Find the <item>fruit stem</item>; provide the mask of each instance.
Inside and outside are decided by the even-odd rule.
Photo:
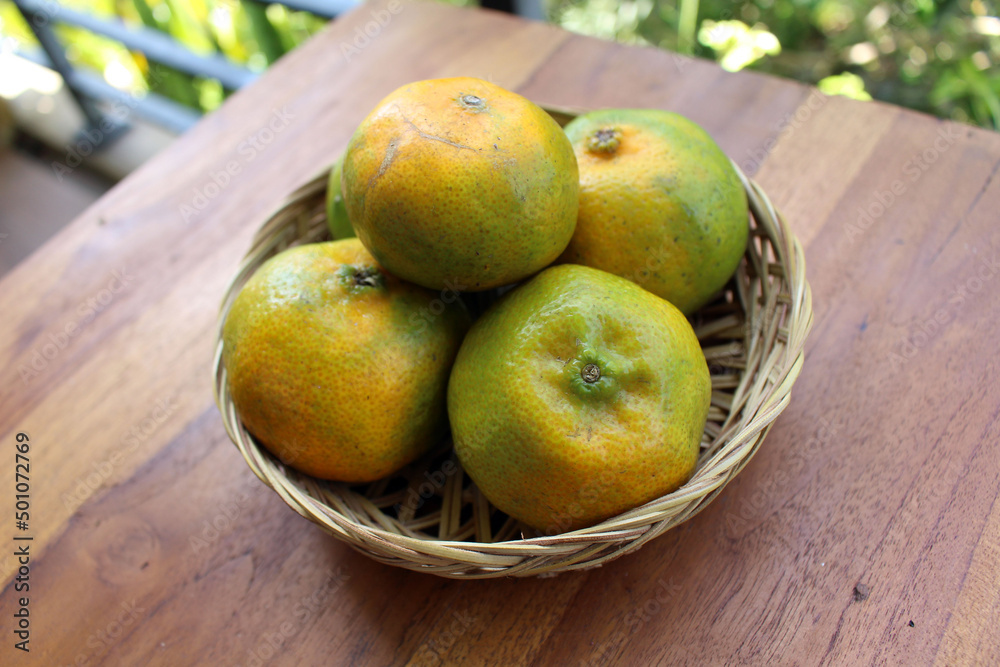
[[[586,138],[586,146],[587,150],[593,153],[614,153],[620,145],[621,139],[621,132],[616,128],[610,127],[606,127],[597,130]]]
[[[460,96],[459,101],[461,105],[467,109],[474,111],[482,111],[485,107],[485,102],[481,97],[471,94],[465,94]]]
[[[581,377],[586,382],[592,384],[598,381],[601,376],[601,370],[595,363],[587,363],[581,370]]]
[[[373,287],[378,286],[380,274],[377,268],[373,267],[367,267],[359,269],[355,272],[353,277],[355,286],[362,287]]]

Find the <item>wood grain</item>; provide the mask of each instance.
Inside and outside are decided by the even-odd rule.
[[[0,438],[12,448],[15,432],[28,431],[32,441],[31,654],[16,652],[6,631],[2,664],[335,664],[339,665],[690,664],[996,664],[1000,659],[997,559],[1000,548],[997,338],[1000,334],[999,136],[887,106],[826,97],[800,85],[750,73],[729,74],[706,62],[584,38],[503,15],[428,4],[363,5],[298,50],[119,185],[2,281],[0,308],[8,323],[0,332]],[[455,582],[385,567],[324,535],[253,478],[224,431],[211,397],[210,370],[217,303],[263,214],[339,153],[355,125],[382,96],[409,80],[458,74],[486,77],[542,102],[578,107],[647,106],[681,111],[701,124],[760,182],[805,242],[816,320],[792,402],[752,462],[706,511],[633,554],[594,571],[547,579]],[[11,548],[0,559],[5,588],[0,603],[5,630],[17,605]],[[363,49],[344,53],[374,12],[400,7]],[[4,498],[13,495],[13,465],[0,470]],[[0,537],[15,533],[11,513],[4,511]],[[230,162],[240,173],[221,182]]]

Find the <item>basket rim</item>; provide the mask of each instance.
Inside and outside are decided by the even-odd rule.
[[[318,481],[281,464],[244,429],[229,396],[223,359],[222,325],[240,287],[267,256],[287,240],[289,226],[276,225],[293,208],[325,191],[330,166],[325,168],[294,191],[265,218],[241,264],[228,285],[217,317],[213,394],[227,432],[253,473],[299,514],[376,560],[448,577],[465,578],[535,575],[595,567],[641,547],[646,541],[698,514],[753,457],[774,421],[789,404],[791,388],[800,373],[804,359],[804,343],[813,321],[811,290],[806,279],[804,251],[785,217],[776,209],[762,188],[731,161],[746,193],[752,220],[770,243],[776,263],[746,268],[747,254],[741,259],[740,267],[779,277],[782,286],[766,298],[784,304],[784,343],[757,361],[755,374],[771,379],[770,390],[761,395],[736,395],[723,427],[731,429],[733,416],[752,405],[753,415],[736,431],[719,435],[720,446],[702,461],[689,481],[677,490],[594,525],[549,536],[524,537],[498,542],[484,542],[416,537],[354,520],[348,507],[335,508],[309,493],[324,485],[352,493],[347,484]],[[592,558],[610,545],[624,545],[618,550]],[[293,240],[304,240],[301,223]],[[747,247],[755,241],[753,228]],[[749,366],[743,375],[752,376]]]

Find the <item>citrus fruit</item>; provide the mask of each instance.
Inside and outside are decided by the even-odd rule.
[[[350,482],[372,481],[388,475],[425,452],[446,430],[445,393],[450,368],[470,319],[457,297],[450,300],[392,276],[377,264],[356,238],[294,247],[266,261],[239,292],[223,325],[223,356],[232,400],[246,429],[283,462],[314,477]]]
[[[331,237],[335,240],[356,237],[347,213],[341,190],[341,178],[343,159],[343,153],[333,165],[329,174],[326,200],[327,226],[331,233]]]
[[[576,151],[581,183],[579,214],[576,232],[559,261],[592,266],[627,278],[676,305],[684,314],[691,314],[714,296],[732,276],[746,248],[748,233],[748,207],[744,189],[732,163],[706,132],[695,123],[675,113],[659,110],[614,109],[591,112],[577,117],[564,128]]]
[[[537,105],[494,84],[474,78],[451,78],[414,82],[391,93],[361,123],[350,140],[343,165],[342,188],[347,211],[358,237],[385,268],[398,276],[429,288],[479,291],[517,281],[541,270],[560,255],[572,235],[577,216],[579,181],[573,149],[558,124]]]
[[[574,265],[559,265],[547,269],[501,298],[474,324],[463,343],[453,368],[448,391],[448,409],[456,453],[471,478],[497,508],[548,535],[589,525],[673,491],[689,478],[695,467],[710,400],[711,386],[706,360],[688,321],[674,306],[629,281],[596,269]]]

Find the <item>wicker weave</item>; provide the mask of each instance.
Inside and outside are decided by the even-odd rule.
[[[216,400],[228,433],[255,474],[297,512],[377,561],[452,578],[549,575],[566,571],[595,567],[634,550],[701,511],[752,458],[774,420],[788,404],[791,388],[801,369],[803,345],[813,317],[802,248],[763,191],[737,168],[751,205],[750,236],[744,260],[723,294],[692,318],[712,374],[712,400],[696,472],[683,488],[590,528],[544,536],[496,511],[465,474],[447,443],[393,477],[368,485],[354,486],[317,480],[281,464],[243,428],[228,392],[222,356],[221,326],[234,298],[249,276],[268,258],[290,246],[329,239],[325,219],[326,170],[297,190],[264,222],[226,293],[220,312],[214,368]],[[563,124],[572,114],[553,110],[553,116]]]

